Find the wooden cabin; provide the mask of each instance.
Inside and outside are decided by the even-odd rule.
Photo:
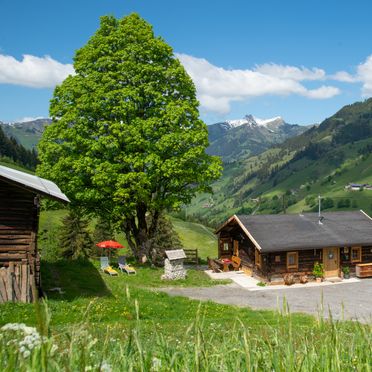
[[[349,266],[351,275],[355,273],[357,265],[366,264],[372,264],[372,219],[364,211],[348,211],[346,212],[332,212],[322,213],[321,218],[315,213],[272,215],[234,215],[215,231],[218,236],[218,252],[219,258],[239,256],[242,268],[247,274],[256,276],[262,280],[269,282],[282,282],[285,274],[291,273],[298,278],[302,275],[311,275],[316,262],[323,263],[325,278],[339,277],[343,266]]]
[[[39,218],[39,197],[44,196],[66,203],[68,199],[53,182],[0,165],[0,302],[13,301],[32,302],[41,288],[40,269],[40,259],[37,247],[37,238]]]

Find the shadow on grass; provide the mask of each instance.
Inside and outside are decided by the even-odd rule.
[[[77,298],[90,297],[96,297],[113,296],[107,287],[96,267],[89,261],[82,260],[78,261],[61,260],[56,262],[42,261],[41,264],[41,269],[42,287],[44,295],[53,300],[65,300],[70,301]]]

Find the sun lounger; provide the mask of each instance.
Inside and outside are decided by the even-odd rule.
[[[127,264],[124,256],[119,256],[118,259],[118,264],[119,268],[122,272],[126,272],[128,275],[133,274],[133,275],[136,274],[136,270],[131,266]]]
[[[118,272],[112,268],[109,264],[109,260],[108,257],[100,257],[101,269],[104,272],[110,275],[111,276],[117,276],[118,274]]]

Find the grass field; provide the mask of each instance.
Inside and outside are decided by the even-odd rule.
[[[372,324],[362,325],[356,322],[335,322],[300,314],[291,314],[285,303],[278,305],[278,311],[261,311],[209,302],[200,302],[181,297],[170,297],[158,288],[168,286],[210,286],[228,283],[223,281],[213,281],[201,271],[189,270],[187,279],[173,282],[160,280],[164,269],[135,264],[138,275],[130,276],[120,273],[116,278],[100,272],[98,260],[84,261],[45,260],[41,263],[42,275],[42,285],[47,298],[36,305],[7,303],[0,305],[0,370],[5,371],[232,371],[371,371]],[[216,243],[212,231],[200,225],[171,218],[186,248],[198,248],[202,256],[213,255]],[[42,212],[40,229],[58,233],[60,219],[67,212],[63,211]]]
[[[235,370],[260,371],[342,371],[347,370],[370,371],[371,326],[354,323],[328,322],[305,315],[290,314],[284,306],[281,312],[260,311],[206,302],[201,303],[180,297],[170,297],[155,288],[163,284],[158,280],[162,270],[145,267],[138,269],[138,275],[131,277],[121,274],[117,277],[110,277],[97,270],[97,262],[42,262],[43,285],[48,295],[47,303],[36,306],[29,304],[4,304],[0,306],[0,325],[13,322],[0,331],[0,369],[6,371],[60,371],[121,371],[125,370],[142,371],[231,371]],[[187,281],[168,283],[163,285],[214,285],[203,273],[191,272]],[[36,328],[25,330],[17,323],[25,323]],[[49,290],[56,286],[61,288],[62,293]]]

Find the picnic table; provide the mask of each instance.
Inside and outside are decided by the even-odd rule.
[[[229,271],[229,266],[232,265],[232,260],[231,260],[227,258],[223,258],[215,260],[216,263],[221,266],[223,271],[225,272]]]

